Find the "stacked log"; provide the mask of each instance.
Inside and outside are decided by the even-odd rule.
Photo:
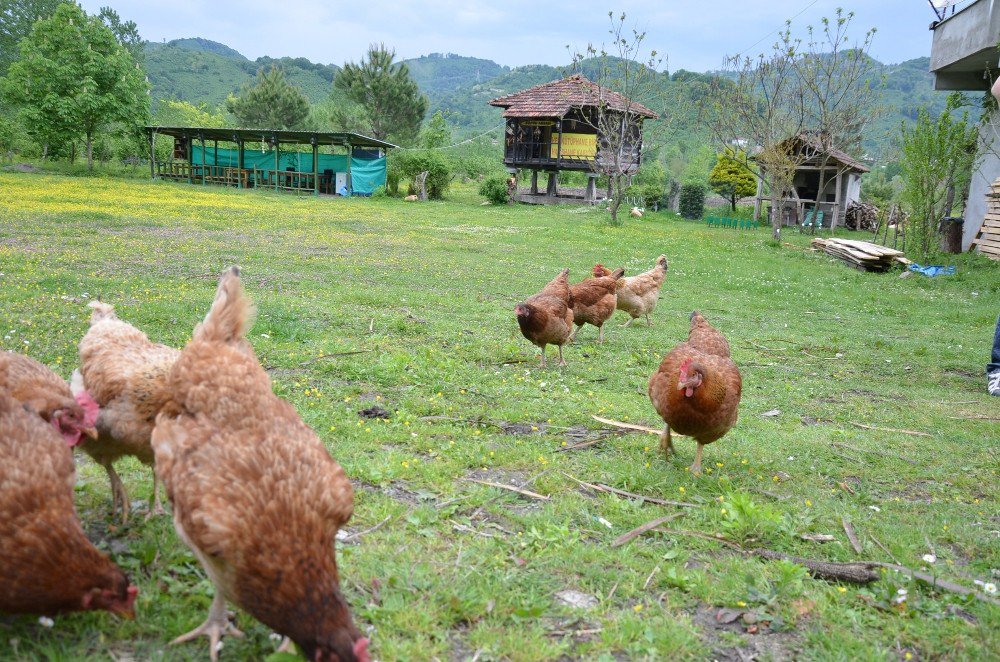
[[[991,186],[987,196],[987,211],[982,225],[976,237],[972,243],[977,246],[980,253],[992,259],[1000,261],[1000,177]]]
[[[909,263],[902,251],[889,248],[869,242],[834,238],[814,238],[811,243],[813,248],[822,250],[826,253],[841,260],[850,266],[864,271],[877,272],[885,272],[892,268],[896,262],[904,264]]]
[[[878,219],[879,209],[872,204],[855,201],[848,206],[845,213],[845,224],[848,229],[874,232],[878,225]]]

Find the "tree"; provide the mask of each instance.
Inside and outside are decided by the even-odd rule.
[[[451,132],[441,111],[439,109],[431,118],[426,126],[421,132],[421,143],[424,148],[438,148],[448,146],[451,140]]]
[[[663,105],[657,82],[661,74],[656,70],[664,63],[655,50],[650,51],[647,56],[642,56],[645,33],[632,28],[630,36],[625,27],[626,14],[622,13],[617,18],[609,11],[613,54],[603,47],[588,46],[585,54],[575,53],[572,58],[574,68],[585,65],[596,66],[593,76],[599,98],[596,105],[596,112],[587,122],[596,130],[599,137],[598,155],[594,162],[594,170],[607,177],[609,206],[612,225],[620,225],[618,210],[636,172],[636,167],[652,147],[652,141],[640,139],[643,121],[649,117],[650,109],[644,105]],[[651,114],[657,118],[664,115],[655,111]]]
[[[52,17],[36,22],[28,38],[21,42],[21,58],[11,66],[4,87],[4,97],[23,110],[27,126],[33,129],[47,142],[67,142],[81,135],[85,138],[88,168],[93,168],[93,140],[98,133],[117,123],[134,128],[147,121],[149,110],[148,87],[142,72],[113,34],[97,17],[87,16],[79,6],[71,3],[59,4]]]
[[[910,236],[915,239],[914,246],[919,260],[925,261],[932,251],[938,222],[949,210],[945,209],[951,205],[949,191],[967,187],[975,164],[978,133],[975,126],[969,124],[967,111],[956,117],[958,110],[963,103],[961,95],[954,92],[949,98],[945,111],[934,122],[925,108],[920,109],[916,123],[908,129],[905,123],[901,126],[902,159],[904,185],[902,196],[910,211]]]
[[[272,65],[269,71],[259,70],[255,79],[244,84],[238,96],[230,95],[226,101],[227,110],[235,116],[240,127],[245,128],[278,129],[304,129],[310,110],[308,98],[299,88],[289,83],[282,69]]]
[[[746,167],[746,156],[738,150],[728,149],[719,153],[715,164],[709,176],[709,185],[718,193],[729,200],[732,210],[736,210],[737,202],[742,198],[752,195],[756,192],[756,179],[753,173]]]
[[[802,96],[804,128],[810,132],[809,155],[820,166],[817,201],[822,199],[827,187],[827,169],[835,149],[857,156],[860,152],[864,129],[883,112],[876,103],[877,93],[875,62],[868,54],[875,32],[874,28],[867,31],[861,42],[850,45],[848,33],[854,14],[837,8],[834,19],[822,18],[820,30],[807,26],[808,38],[803,48],[797,40],[793,44],[786,35],[783,46],[788,52],[796,51],[793,62],[798,91]],[[842,210],[838,209],[830,227],[836,227],[837,217]],[[836,175],[842,174],[848,166],[841,166]]]
[[[52,16],[59,4],[66,0],[0,0],[0,77],[6,75],[10,66],[20,55],[19,43],[29,35],[35,22]]]
[[[137,24],[131,20],[123,22],[117,12],[110,7],[102,7],[97,16],[112,32],[118,41],[130,54],[137,65],[144,68],[145,64],[145,42],[139,34]]]
[[[762,179],[771,199],[773,237],[779,240],[781,227],[780,203],[784,193],[791,189],[796,170],[804,161],[813,160],[821,167],[817,200],[821,200],[827,186],[826,170],[835,148],[855,155],[860,149],[863,128],[881,111],[875,105],[877,90],[873,80],[874,62],[867,54],[875,31],[869,29],[861,43],[850,44],[848,33],[853,14],[837,9],[834,20],[823,18],[819,31],[808,25],[806,42],[792,36],[790,20],[769,53],[750,57],[734,56],[726,61],[731,80],[719,78],[712,96],[711,121],[717,140],[727,146],[744,139],[756,151],[748,165],[757,177]]]
[[[413,141],[417,136],[427,108],[427,101],[410,75],[407,65],[403,63],[394,64],[395,52],[389,50],[382,44],[372,44],[368,50],[366,58],[357,64],[349,62],[338,72],[334,80],[334,88],[340,91],[363,111],[365,122],[372,137],[383,140],[391,136],[404,143]]]

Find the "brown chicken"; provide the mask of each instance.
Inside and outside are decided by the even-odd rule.
[[[4,390],[0,388],[0,611],[46,615],[71,611],[102,609],[132,618],[137,588],[130,585],[124,573],[88,541],[78,520],[73,501],[74,473],[73,460],[58,432]]]
[[[176,531],[198,558],[216,589],[208,620],[198,628],[173,640],[176,644],[202,635],[209,636],[213,661],[222,634],[241,635],[227,620],[226,601],[232,601],[269,627],[295,642],[310,661],[368,661],[367,642],[355,625],[340,589],[334,544],[336,533],[353,514],[353,489],[343,470],[290,404],[273,394],[270,381],[244,337],[252,323],[253,309],[244,292],[236,267],[223,275],[210,311],[169,373],[170,402],[158,416],[152,439],[156,468],[171,500]]]
[[[668,266],[666,255],[660,255],[653,268],[646,272],[630,277],[624,277],[618,280],[616,293],[617,297],[616,308],[630,314],[630,319],[623,326],[627,327],[636,319],[644,315],[648,325],[652,326],[649,315],[653,312],[657,304]],[[594,267],[594,276],[608,276],[613,273],[603,265],[599,264]]]
[[[603,344],[603,325],[615,313],[617,296],[616,297],[617,284],[624,272],[624,268],[619,268],[607,275],[591,277],[571,286],[571,304],[573,311],[573,322],[576,326],[570,339],[571,342],[575,340],[578,331],[585,324],[595,325],[599,330],[598,342]]]
[[[81,449],[106,469],[111,484],[113,507],[121,506],[123,524],[128,522],[130,503],[125,487],[114,468],[113,463],[123,456],[134,456],[146,465],[152,465],[154,459],[150,439],[156,416],[169,397],[166,391],[167,373],[180,354],[178,350],[150,341],[145,334],[130,324],[119,319],[111,305],[95,301],[89,304],[93,310],[88,331],[79,344],[82,381],[74,378],[72,385],[77,396],[91,398],[101,407],[96,424],[99,438],[81,443]],[[152,504],[149,515],[163,513],[154,472]]]
[[[573,326],[573,312],[570,304],[572,299],[568,279],[568,269],[563,269],[557,277],[548,283],[543,290],[515,306],[515,312],[519,327],[524,337],[541,349],[541,367],[546,367],[545,349],[548,344],[556,345],[559,352],[559,365],[566,366],[561,347],[569,339]]]
[[[84,437],[97,438],[97,433],[94,427],[98,413],[98,407],[93,401],[86,398],[74,398],[69,385],[49,368],[32,358],[12,352],[0,351],[0,391],[5,391],[28,410],[36,414],[58,431],[69,447],[80,444]]]
[[[664,358],[658,369],[649,380],[648,393],[654,407],[667,425],[661,436],[661,447],[667,456],[675,452],[671,439],[671,431],[694,438],[698,445],[695,459],[690,471],[695,475],[700,475],[703,446],[722,438],[736,423],[742,385],[740,372],[730,357],[729,345],[725,338],[696,311],[691,314],[691,325],[688,341],[675,346]]]

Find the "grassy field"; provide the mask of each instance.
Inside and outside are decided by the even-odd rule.
[[[933,588],[890,571],[867,587],[811,579],[799,565],[751,558],[691,531],[812,559],[894,561],[973,589],[973,580],[999,583],[998,401],[986,395],[983,371],[1000,303],[1000,265],[974,256],[956,256],[957,276],[933,278],[864,274],[807,249],[808,237],[789,232],[780,248],[768,242],[770,232],[711,228],[655,213],[610,230],[590,208],[481,207],[479,197],[460,187],[449,201],[409,204],[396,200],[330,200],[159,183],[0,173],[0,347],[28,353],[69,377],[87,324],[87,300],[99,297],[157,341],[181,347],[207,310],[221,269],[238,263],[260,312],[250,337],[279,394],[292,402],[356,483],[355,515],[338,553],[345,593],[379,660],[732,659],[985,659],[1000,650],[1000,608]],[[139,515],[124,529],[110,516],[110,492],[103,469],[80,457],[76,502],[85,528],[139,584],[138,619],[126,623],[104,613],[61,616],[49,630],[30,617],[0,617],[0,659],[205,659],[206,640],[168,648],[169,639],[203,622],[212,587],[166,517],[142,521],[151,486],[151,471],[135,461],[120,465]],[[745,383],[739,422],[729,435],[705,449],[705,476],[689,475],[695,444],[676,440],[681,457],[665,463],[653,435],[612,433],[585,449],[565,449],[611,431],[591,415],[660,428],[645,391],[648,378],[670,346],[686,337],[690,310],[698,309],[728,336]],[[662,252],[671,263],[652,329],[614,317],[602,346],[589,326],[566,352],[568,368],[539,370],[536,351],[519,334],[512,307],[567,266],[578,280],[598,261],[635,273],[648,269]],[[267,628],[239,613],[246,640],[226,639],[222,659],[263,659],[277,647]],[[696,506],[662,506],[584,488],[577,480]],[[677,512],[679,518],[618,548],[611,541],[645,522]],[[467,479],[522,485],[548,499],[529,499]],[[362,418],[358,411],[377,405],[391,412],[388,420]],[[851,522],[864,551],[857,555],[844,532],[842,521]]]

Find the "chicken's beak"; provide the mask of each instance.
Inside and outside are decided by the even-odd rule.
[[[98,432],[95,427],[88,427],[81,430],[84,435],[94,440],[98,440]]]
[[[122,618],[128,620],[135,620],[135,615],[134,606],[130,603],[128,606],[120,605],[116,605],[109,608],[109,611]]]

